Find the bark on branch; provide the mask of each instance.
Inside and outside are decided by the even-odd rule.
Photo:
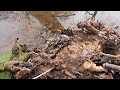
[[[111,70],[120,72],[120,66],[112,64],[106,63],[104,63],[103,66],[105,68]]]

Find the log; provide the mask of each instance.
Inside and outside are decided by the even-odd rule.
[[[103,67],[109,70],[117,71],[120,72],[120,66],[112,64],[106,63],[105,64],[104,62]]]
[[[106,70],[101,66],[96,66],[96,64],[90,60],[86,60],[83,64],[83,68],[86,70],[94,72],[106,72]]]

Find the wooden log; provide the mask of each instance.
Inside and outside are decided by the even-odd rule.
[[[83,64],[83,68],[86,70],[94,72],[104,72],[102,71],[106,72],[106,70],[101,66],[96,66],[96,64],[90,60],[86,60]]]
[[[109,70],[117,71],[120,72],[120,66],[112,64],[106,63],[105,64],[104,62],[103,67]]]

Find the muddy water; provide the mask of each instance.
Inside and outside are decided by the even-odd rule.
[[[45,38],[50,36],[49,31],[46,35],[45,29],[44,28],[46,27],[54,31],[59,30],[57,29],[62,29],[70,27],[76,28],[76,24],[80,21],[84,20],[85,18],[91,16],[88,14],[84,12],[86,11],[75,11],[74,13],[75,15],[69,17],[69,19],[67,16],[67,19],[63,19],[63,17],[54,17],[59,13],[55,13],[58,11],[29,11],[30,14],[32,14],[28,17],[25,11],[0,11],[0,54],[4,54],[5,53],[10,52],[11,48],[13,44],[15,36],[20,38],[20,43],[27,44],[29,48],[36,48],[39,44],[41,48],[43,46],[45,42]],[[120,15],[120,11],[99,11],[97,16],[96,18],[101,20],[107,23],[111,26],[118,25],[118,26],[120,25],[120,21],[119,19]],[[93,13],[92,10],[91,13]]]

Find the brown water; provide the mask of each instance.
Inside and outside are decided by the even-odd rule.
[[[76,14],[74,16],[66,17],[66,19],[62,17],[54,17],[63,12],[56,11],[30,11],[28,12],[32,15],[28,16],[25,11],[0,11],[0,54],[4,54],[5,53],[10,52],[11,48],[13,44],[15,36],[20,38],[20,42],[21,44],[23,43],[28,45],[30,49],[31,48],[36,48],[39,44],[41,47],[41,49],[43,45],[44,47],[45,39],[51,35],[49,31],[46,35],[46,33],[44,28],[46,27],[50,29],[51,30],[56,31],[60,29],[69,28],[67,27],[72,27],[76,28],[76,24],[80,21],[84,20],[87,16],[88,17],[90,16],[84,12],[86,11],[76,11],[72,13]],[[108,23],[109,26],[120,25],[120,21],[119,19],[120,15],[120,11],[99,11],[97,17],[97,19],[99,19],[107,23]]]

